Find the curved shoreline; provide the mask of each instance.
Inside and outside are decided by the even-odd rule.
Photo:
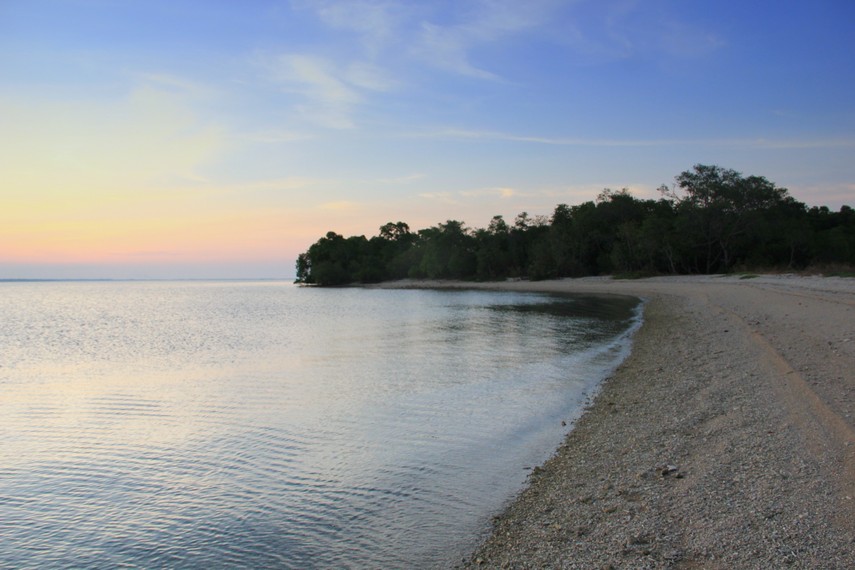
[[[401,282],[383,287],[456,287],[572,293],[607,293],[646,297],[645,323],[636,335],[630,356],[607,381],[554,456],[532,474],[528,486],[494,522],[493,532],[464,565],[496,568],[851,568],[855,557],[855,279],[767,276],[750,279],[715,277],[670,277],[623,281],[599,278],[536,282],[471,283]]]

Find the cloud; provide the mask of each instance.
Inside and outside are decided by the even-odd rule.
[[[698,57],[721,48],[726,43],[719,36],[701,26],[681,20],[677,9],[628,0],[599,3],[577,0],[470,0],[465,2],[422,3],[385,0],[291,0],[292,7],[312,13],[322,25],[333,32],[335,41],[325,43],[325,54],[289,53],[271,59],[267,64],[272,78],[284,91],[298,96],[292,108],[307,121],[330,129],[353,129],[359,126],[357,111],[370,102],[372,94],[401,89],[406,79],[425,67],[461,77],[486,81],[504,81],[502,60],[495,58],[496,50],[503,50],[524,38],[563,51],[563,59],[600,63],[640,55],[666,56],[677,58]],[[599,146],[614,146],[608,141],[600,141]]]
[[[365,90],[381,92],[393,90],[398,87],[399,83],[388,75],[383,69],[378,66],[369,63],[361,62],[356,62],[347,67],[344,75],[347,82],[354,86]]]
[[[496,44],[509,37],[536,29],[548,21],[560,6],[565,3],[561,0],[482,0],[446,3],[406,3],[383,0],[361,0],[349,2],[339,2],[332,0],[304,0],[293,5],[312,10],[323,24],[333,29],[354,32],[358,37],[363,57],[377,65],[382,58],[397,60],[402,55],[427,66],[457,75],[494,81],[500,77],[497,73],[473,63],[473,52],[482,47]]]
[[[465,197],[496,196],[504,199],[516,197],[520,197],[521,193],[516,189],[508,187],[496,187],[494,188],[489,188],[465,191],[462,191],[460,194]]]
[[[406,6],[396,2],[364,0],[360,1],[344,2],[329,0],[316,0],[302,3],[315,11],[320,20],[333,29],[353,31],[358,34],[362,45],[371,57],[376,56],[378,52],[396,39],[399,33],[399,28],[404,20],[408,18]]]
[[[727,46],[727,41],[722,35],[708,28],[706,21],[692,22],[680,13],[690,13],[692,9],[679,3],[647,2],[636,0],[612,0],[600,2],[577,1],[546,3],[548,17],[537,30],[541,40],[545,38],[557,45],[564,46],[567,60],[579,65],[599,65],[619,60],[641,58],[657,60],[668,59],[694,59],[704,57]]]
[[[267,65],[273,80],[282,86],[283,91],[300,94],[302,101],[296,108],[304,116],[312,122],[334,129],[347,129],[356,127],[350,116],[351,109],[362,99],[357,90],[337,77],[338,71],[333,63],[326,59],[314,56],[295,54],[283,54]]]
[[[471,202],[481,198],[497,198],[504,200],[519,198],[530,195],[510,187],[491,187],[489,188],[481,188],[451,192],[447,191],[439,192],[433,192],[419,193],[419,197],[439,203],[455,205],[461,204],[465,201]]]
[[[496,131],[454,128],[446,128],[407,135],[418,138],[432,138],[470,140],[488,140],[564,146],[620,147],[659,146],[664,146],[687,143],[685,141],[662,139],[652,139],[648,140],[642,139],[602,139],[563,137],[550,137],[531,135],[520,135]]]
[[[208,87],[202,84],[183,77],[165,73],[153,72],[139,72],[130,74],[131,79],[138,85],[147,85],[165,91],[169,91],[177,95],[199,97],[208,97],[213,95],[214,91]]]
[[[419,32],[410,52],[430,66],[460,75],[487,80],[495,80],[500,78],[497,73],[483,68],[472,62],[472,52],[481,47],[497,43],[511,36],[536,29],[548,20],[548,16],[553,12],[557,3],[548,1],[484,0],[471,4],[466,4],[449,14],[454,23],[447,24],[425,21],[421,23]]]
[[[830,149],[855,147],[855,138],[844,137],[815,139],[807,138],[787,138],[773,139],[760,137],[752,138],[671,139],[605,139],[577,137],[551,137],[532,135],[520,135],[498,131],[457,128],[446,128],[402,135],[407,137],[470,140],[486,140],[562,146],[603,147],[657,147],[680,146],[703,146],[733,148],[774,149]]]
[[[428,200],[441,202],[447,204],[458,204],[459,200],[455,199],[453,194],[450,192],[429,192],[427,193],[421,193],[417,196]]]
[[[310,122],[330,129],[354,129],[357,125],[353,117],[356,107],[365,101],[365,93],[386,91],[395,88],[396,82],[378,67],[368,63],[356,62],[346,65],[340,65],[328,58],[303,54],[282,54],[272,58],[262,58],[261,65],[266,68],[270,79],[285,92],[295,94],[300,98],[294,109]]]
[[[464,29],[437,26],[429,23],[424,23],[418,44],[413,49],[413,53],[431,66],[458,74],[481,79],[498,79],[497,74],[478,68],[469,61],[468,54],[470,39]]]

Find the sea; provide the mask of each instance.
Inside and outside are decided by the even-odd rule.
[[[0,568],[451,568],[460,563],[489,532],[491,520],[523,488],[532,469],[550,457],[605,378],[626,356],[642,310],[637,299],[510,292],[300,287],[285,281],[0,282]]]

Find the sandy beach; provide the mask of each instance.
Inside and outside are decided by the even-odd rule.
[[[635,337],[631,355],[608,380],[552,459],[532,473],[528,486],[495,520],[492,534],[463,566],[494,568],[855,568],[855,279],[781,275],[741,278],[737,276],[667,277],[623,281],[601,278],[479,284],[408,282],[384,285],[391,287],[455,287],[632,295],[646,299],[644,324]]]

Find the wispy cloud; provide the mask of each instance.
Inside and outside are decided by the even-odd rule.
[[[490,187],[466,189],[452,191],[428,192],[417,194],[420,198],[442,204],[455,205],[468,204],[499,201],[509,201],[522,200],[530,197],[544,195],[541,191],[525,191],[517,188],[497,186],[498,187]]]
[[[469,198],[474,197],[493,196],[505,199],[517,197],[521,197],[521,193],[519,190],[509,187],[496,187],[492,188],[488,188],[471,190],[461,192],[460,195]]]
[[[694,57],[720,48],[725,42],[716,35],[679,19],[673,10],[656,10],[636,1],[587,2],[578,0],[483,0],[443,3],[396,2],[389,0],[292,0],[292,6],[313,15],[322,26],[336,33],[336,49],[327,48],[322,56],[305,51],[266,58],[270,76],[286,92],[298,97],[290,103],[297,115],[314,124],[333,129],[353,129],[360,126],[359,111],[370,104],[374,95],[392,91],[407,92],[407,82],[427,69],[463,78],[495,82],[514,82],[498,53],[531,40],[565,54],[565,60],[592,63],[643,55]],[[594,141],[595,146],[639,146],[647,141]],[[589,141],[530,139],[547,144],[593,144]]]
[[[702,146],[765,149],[800,149],[845,148],[855,147],[855,138],[842,137],[838,138],[813,139],[805,138],[776,139],[759,137],[755,138],[665,139],[612,139],[561,137],[550,137],[531,135],[519,135],[497,131],[448,128],[403,135],[418,138],[500,141],[564,146],[605,147],[656,147],[679,146]]]
[[[459,200],[455,198],[454,194],[450,192],[429,192],[427,193],[420,193],[418,196],[427,200],[436,201],[447,204],[458,204]]]
[[[401,25],[410,17],[407,13],[413,10],[397,2],[370,0],[360,0],[348,2],[341,2],[333,0],[309,0],[295,3],[314,10],[323,23],[334,29],[354,32],[359,36],[361,45],[371,57],[375,56],[383,49],[398,38]]]
[[[297,110],[311,121],[327,127],[341,129],[351,128],[355,126],[350,116],[351,108],[361,100],[358,91],[339,78],[339,73],[333,62],[319,57],[299,54],[285,54],[277,57],[268,64],[272,79],[281,85],[284,91],[301,95],[301,101],[297,106]]]
[[[422,65],[459,75],[481,79],[494,80],[500,78],[498,73],[474,62],[473,53],[482,47],[493,45],[515,35],[535,30],[546,22],[564,2],[560,0],[482,0],[437,4],[392,2],[388,0],[359,0],[351,2],[340,2],[333,0],[304,0],[295,2],[296,6],[313,10],[320,21],[330,28],[354,33],[366,59],[375,63],[388,58],[396,59],[403,56]]]
[[[379,66],[365,62],[354,62],[347,67],[344,72],[344,78],[348,83],[356,88],[370,91],[381,92],[393,90],[399,86],[399,82],[392,77],[384,70]]]
[[[165,91],[169,91],[175,94],[179,94],[196,97],[209,96],[214,95],[214,90],[203,84],[184,77],[166,73],[158,72],[138,72],[130,74],[132,81],[139,85],[147,85]]]
[[[476,67],[470,60],[468,55],[471,39],[464,29],[443,27],[424,22],[418,43],[412,49],[413,53],[431,66],[458,74],[481,79],[497,79],[498,77],[495,73]]]
[[[297,95],[300,99],[295,108],[308,121],[331,129],[349,129],[357,127],[353,116],[355,108],[364,101],[364,93],[384,91],[394,88],[396,82],[390,78],[379,68],[370,64],[358,62],[343,66],[328,58],[302,54],[282,54],[271,58],[261,58],[263,67],[267,69],[270,78],[285,92]]]
[[[519,135],[497,131],[466,129],[448,128],[405,135],[417,138],[427,138],[473,140],[501,141],[566,146],[628,147],[647,146],[666,146],[686,142],[677,140],[609,139],[576,138],[568,137],[548,137],[532,135]]]
[[[481,47],[497,43],[509,37],[535,29],[544,23],[555,7],[556,2],[544,1],[520,2],[516,0],[484,0],[466,4],[449,15],[452,21],[439,24],[435,21],[423,21],[411,47],[411,53],[426,64],[439,69],[474,78],[492,80],[499,79],[500,75],[473,62],[472,52]]]
[[[637,0],[612,0],[597,2],[559,2],[561,9],[556,11],[554,20],[561,27],[548,26],[550,38],[556,43],[567,47],[567,57],[578,64],[595,65],[617,60],[640,58],[656,60],[663,58],[674,59],[692,59],[705,56],[727,46],[726,38],[703,25],[687,21],[680,16],[681,8],[679,3],[667,8],[663,3],[644,2]]]

